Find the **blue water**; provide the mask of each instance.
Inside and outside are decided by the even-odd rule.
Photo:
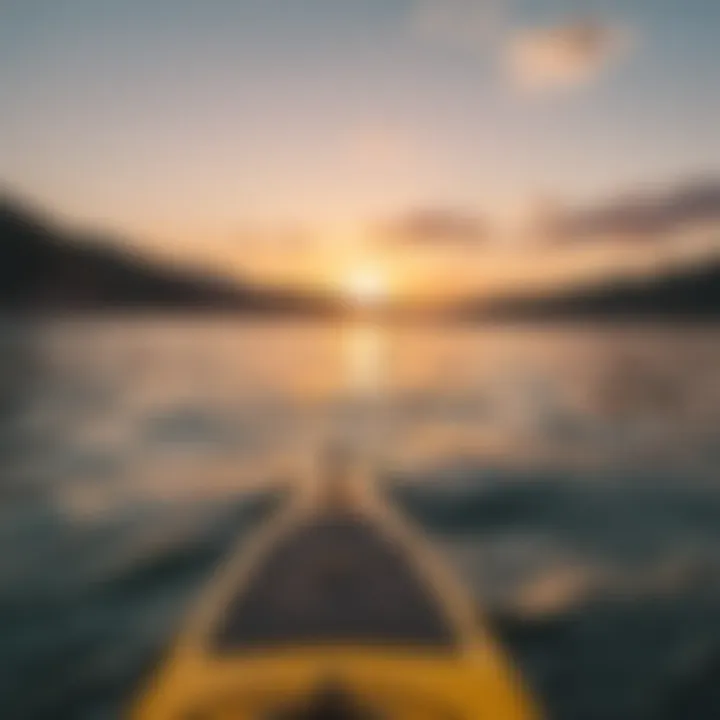
[[[1,718],[112,718],[121,715],[214,566],[236,539],[269,513],[328,438],[354,442],[374,458],[396,501],[423,524],[461,573],[554,718],[720,718],[720,446],[720,330],[697,327],[555,327],[433,328],[264,324],[182,319],[77,320],[0,323],[0,705]]]

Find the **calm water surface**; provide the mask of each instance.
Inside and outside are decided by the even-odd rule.
[[[555,718],[718,718],[720,707],[720,329],[639,327],[383,328],[369,325],[269,324],[228,321],[119,319],[0,323],[0,715],[4,718],[113,718],[119,714],[220,556],[275,502],[278,487],[293,481],[328,439],[350,440],[374,458],[397,500],[426,527],[463,574]]]

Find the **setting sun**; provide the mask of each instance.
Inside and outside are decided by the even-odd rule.
[[[373,305],[384,301],[388,294],[388,287],[387,278],[375,267],[362,267],[353,270],[346,276],[342,284],[343,293],[355,303],[362,305]]]

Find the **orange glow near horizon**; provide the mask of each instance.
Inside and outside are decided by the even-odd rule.
[[[355,304],[365,306],[376,305],[385,301],[390,293],[390,289],[387,277],[381,270],[374,266],[368,265],[361,265],[349,271],[341,282],[341,290],[345,296]]]

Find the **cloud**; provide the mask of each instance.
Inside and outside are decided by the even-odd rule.
[[[666,190],[621,197],[596,207],[570,211],[556,210],[542,221],[544,234],[553,239],[563,241],[591,240],[612,238],[630,240],[651,240],[707,224],[720,223],[720,178],[707,178],[681,184]]]
[[[627,28],[593,19],[574,20],[543,26],[514,29],[510,12],[512,3],[507,0],[419,0],[414,4],[409,23],[410,33],[417,39],[454,48],[461,51],[499,56],[499,65],[505,68],[511,80],[523,88],[535,90],[567,89],[589,82],[628,51],[631,46],[632,35]]]
[[[533,90],[547,90],[568,88],[583,84],[593,79],[629,48],[629,34],[625,29],[591,20],[585,20],[555,25],[521,30],[508,40],[504,53],[505,64],[515,82],[522,87]]]
[[[486,220],[478,215],[451,209],[422,209],[407,214],[387,224],[381,234],[383,238],[391,242],[418,247],[479,244],[487,241],[490,237],[490,228]]]

